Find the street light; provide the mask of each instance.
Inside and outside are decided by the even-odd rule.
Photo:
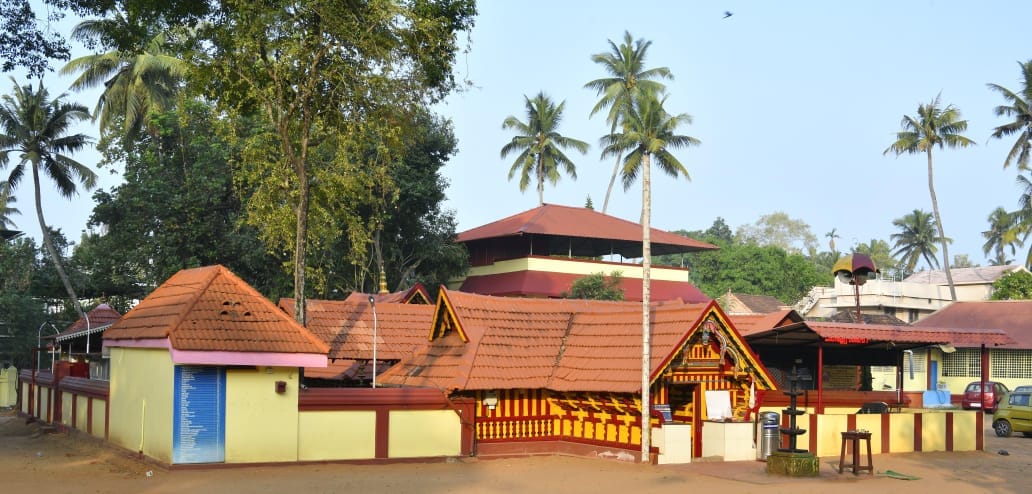
[[[373,314],[373,351],[372,362],[372,388],[376,388],[377,362],[377,317],[375,303],[375,297],[371,294],[368,298]]]
[[[835,263],[832,270],[834,275],[844,284],[853,285],[856,304],[856,323],[863,323],[860,301],[859,286],[865,284],[869,277],[873,274],[879,272],[873,261],[870,257],[864,254],[855,253],[851,255],[843,257]]]

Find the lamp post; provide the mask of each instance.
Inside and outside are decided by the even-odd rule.
[[[368,298],[372,310],[373,318],[373,329],[372,346],[373,350],[372,361],[372,388],[376,388],[377,364],[377,317],[375,303],[375,297],[371,294]]]
[[[854,286],[854,295],[856,306],[856,323],[863,323],[860,301],[859,286],[865,284],[871,274],[879,272],[870,256],[863,254],[856,253],[844,257],[835,263],[832,270],[834,275],[843,283]]]

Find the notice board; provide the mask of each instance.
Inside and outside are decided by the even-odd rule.
[[[174,376],[173,459],[173,463],[179,464],[190,463],[219,463],[225,461],[225,420],[226,374],[224,368],[209,366],[176,366]]]

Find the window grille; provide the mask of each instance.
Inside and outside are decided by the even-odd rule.
[[[971,377],[978,378],[980,375],[980,349],[960,348],[954,352],[944,354],[942,362],[942,373],[944,377]]]
[[[1006,378],[1027,379],[1032,378],[1032,356],[1026,351],[1002,350],[990,350],[990,375],[995,378]]]

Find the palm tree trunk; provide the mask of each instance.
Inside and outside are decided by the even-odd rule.
[[[43,242],[53,262],[59,276],[71,300],[72,304],[80,319],[85,317],[82,307],[75,291],[65,271],[61,262],[61,258],[55,248],[47,225],[44,218],[41,202],[41,194],[38,167],[36,163],[32,163],[33,182],[35,195],[35,206],[38,220],[43,238]]]
[[[541,157],[540,152],[537,156],[537,167],[536,167],[538,183],[537,186],[539,198],[539,206],[544,206],[543,198],[544,178],[542,157]]]
[[[952,301],[957,301],[954,283],[952,277],[949,261],[949,256],[947,242],[938,206],[934,187],[933,174],[933,164],[931,147],[927,150],[928,172],[928,182],[934,214],[936,221],[941,244],[943,249],[943,263]]]
[[[615,183],[615,180],[619,171],[622,158],[622,153],[618,153],[612,174],[605,196],[602,211],[603,214],[605,214],[607,210],[608,204],[610,198],[611,192]]]
[[[642,452],[641,463],[650,463],[651,435],[651,399],[650,395],[651,377],[651,333],[650,310],[651,248],[650,230],[651,200],[650,154],[644,154],[642,165],[643,170],[642,175],[642,227],[643,231],[642,244],[642,267],[643,271],[642,284],[642,389],[641,412],[642,434],[641,440]]]

